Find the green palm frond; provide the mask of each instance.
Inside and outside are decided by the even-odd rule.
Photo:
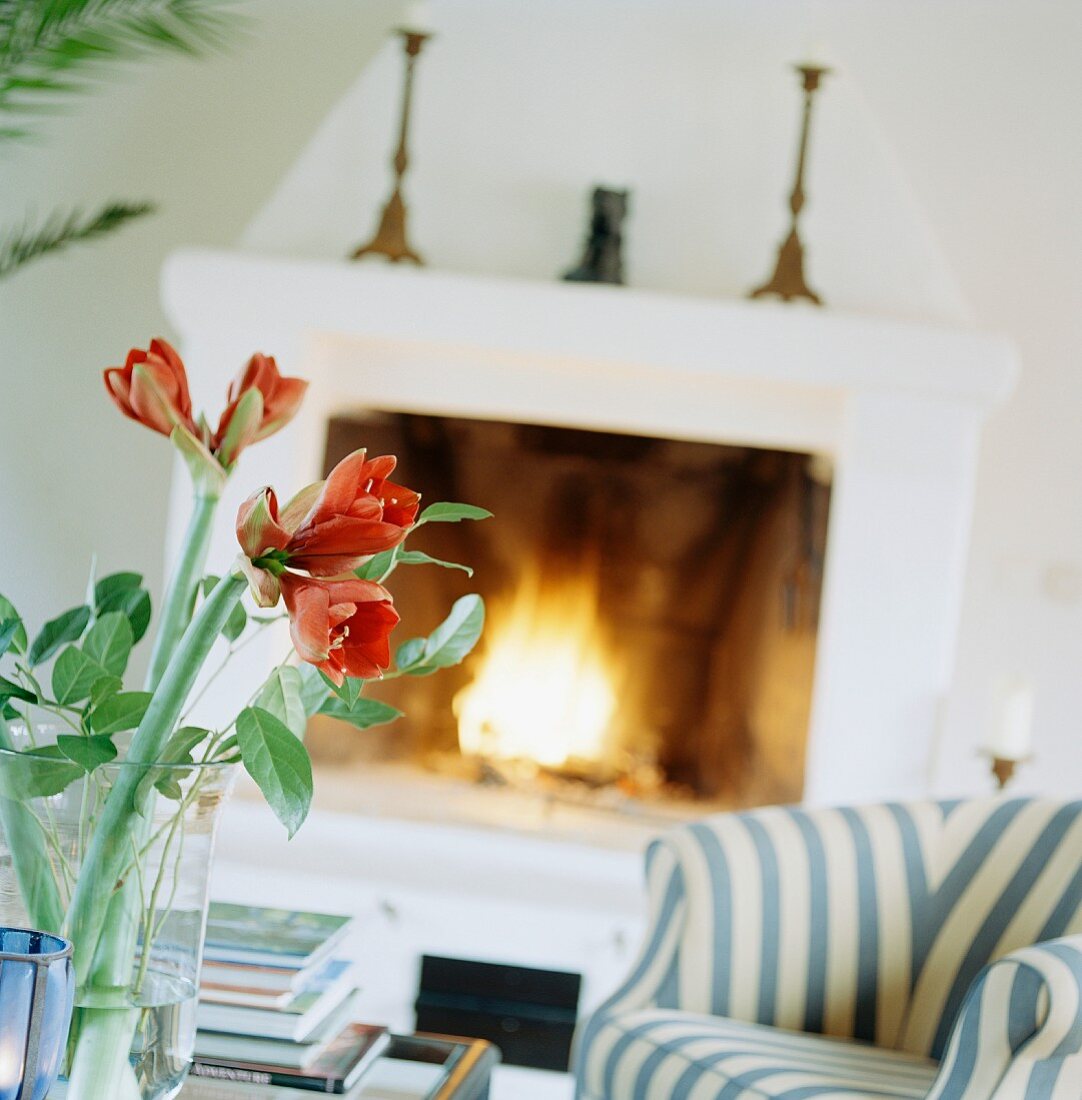
[[[196,56],[222,48],[239,21],[223,0],[0,0],[0,113],[48,110],[50,105],[87,88],[87,82],[113,63],[138,60],[153,52],[168,51]],[[27,131],[26,125],[10,125],[0,120],[0,137],[22,137]]]
[[[74,243],[90,240],[112,232],[131,221],[153,212],[154,208],[150,203],[113,202],[86,218],[77,210],[68,213],[54,212],[38,227],[25,226],[8,232],[0,242],[0,280],[31,261]]]

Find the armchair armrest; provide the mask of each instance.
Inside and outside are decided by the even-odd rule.
[[[1028,1100],[1051,1100],[1078,1095],[1082,1084],[1082,935],[1075,935],[1022,948],[985,967],[971,985],[951,1034],[936,1081],[927,1100],[1006,1100],[1024,1097]]]
[[[664,1004],[675,1005],[675,991],[668,988],[675,974],[673,967],[685,918],[686,901],[679,864],[671,847],[663,841],[655,841],[649,847],[646,858],[649,901],[649,918],[645,938],[635,963],[626,979],[579,1028],[575,1036],[572,1056],[578,1088],[576,1096],[583,1095],[581,1082],[585,1080],[588,1062],[595,1053],[596,1040],[609,1018],[615,1014]]]

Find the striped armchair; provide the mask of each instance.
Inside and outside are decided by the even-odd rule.
[[[1082,1096],[1082,802],[991,799],[816,810],[774,808],[716,817],[673,831],[652,846],[646,857],[652,920],[643,952],[624,986],[583,1026],[576,1042],[577,1100],[761,1100],[932,1098],[936,1100],[1080,1100]]]

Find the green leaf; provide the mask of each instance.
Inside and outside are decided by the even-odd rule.
[[[190,726],[184,726],[174,731],[163,747],[158,762],[172,765],[183,764],[189,764],[194,762],[193,751],[198,745],[211,736],[211,731],[202,727]]]
[[[66,612],[45,624],[30,648],[28,659],[31,666],[36,665],[49,658],[66,643],[76,641],[82,634],[89,622],[91,613],[90,608],[84,605]]]
[[[151,692],[122,692],[108,696],[92,710],[89,720],[90,727],[97,734],[108,735],[136,728],[141,721],[152,699]]]
[[[421,513],[417,524],[436,522],[458,522],[462,520],[481,520],[493,517],[493,513],[483,508],[467,504],[446,502],[430,504]]]
[[[247,624],[247,613],[242,604],[238,603],[231,612],[221,632],[226,639],[231,642],[236,641],[244,631]]]
[[[420,551],[407,551],[399,552],[397,560],[398,564],[430,564],[449,569],[461,570],[472,578],[474,570],[466,565],[439,559]]]
[[[242,634],[247,624],[248,616],[246,611],[242,604],[238,602],[229,616],[221,632],[228,641],[233,642]],[[203,579],[203,594],[205,599],[211,593],[220,580],[217,575],[209,574]]]
[[[479,595],[472,594],[461,597],[454,604],[446,620],[429,635],[424,652],[424,663],[442,668],[453,666],[461,662],[471,651],[480,637],[485,622],[485,609],[483,600]]]
[[[359,579],[378,581],[385,575],[398,556],[399,548],[395,547],[389,550],[381,552],[373,556],[370,560],[353,571]]]
[[[8,619],[6,620],[0,620],[0,656],[6,654],[13,644],[18,631],[22,628],[22,622],[18,619]]]
[[[313,792],[313,779],[310,759],[302,742],[276,716],[257,708],[246,708],[238,717],[236,724],[237,741],[244,766],[263,793],[272,810],[285,826],[290,837],[294,835],[308,814]]]
[[[82,736],[61,734],[57,736],[56,744],[61,753],[88,773],[116,758],[117,750],[111,739],[105,735]]]
[[[121,610],[104,613],[92,626],[82,644],[83,652],[98,663],[109,673],[114,676],[123,676],[134,642],[134,634],[130,621]]]
[[[426,639],[422,651],[417,655],[416,643],[407,643],[400,648],[398,656],[407,658],[404,663],[398,663],[399,670],[408,674],[419,676],[429,675],[438,670],[458,664],[469,654],[476,644],[483,630],[485,615],[484,603],[480,595],[472,594],[460,598],[453,604],[450,614]]]
[[[472,577],[474,569],[465,565],[438,559],[420,551],[405,550],[400,547],[396,547],[391,550],[380,553],[354,571],[356,576],[364,580],[381,581],[395,567],[401,564],[417,565],[422,564],[430,564],[450,569],[457,569],[465,572]]]
[[[0,621],[17,621],[20,625],[13,636],[12,645],[16,652],[25,653],[28,641],[26,631],[21,618],[14,606],[6,597],[0,595]]]
[[[26,752],[9,755],[0,769],[0,796],[19,802],[38,797],[49,797],[60,793],[74,781],[84,774],[83,770],[65,757],[57,747],[53,745]]]
[[[123,689],[123,679],[119,676],[107,675],[98,679],[92,687],[89,700],[91,707],[98,707],[107,699],[115,695]]]
[[[426,638],[413,638],[403,643],[397,648],[395,656],[395,664],[397,668],[403,669],[419,662],[424,652],[426,642]]]
[[[140,587],[130,587],[113,591],[102,599],[98,607],[99,616],[114,611],[121,611],[127,616],[133,632],[133,644],[139,642],[146,632],[151,616],[151,602],[149,592]]]
[[[341,686],[337,685],[320,670],[319,674],[326,686],[350,707],[355,703],[361,692],[363,685],[363,681],[354,678],[346,677]]]
[[[306,716],[310,717],[318,712],[331,693],[330,689],[325,679],[313,665],[304,662],[298,670],[302,681],[301,692],[301,702]]]
[[[175,730],[163,747],[157,762],[166,767],[152,767],[139,783],[134,798],[136,806],[141,805],[152,786],[164,796],[178,802],[184,795],[179,781],[191,773],[179,765],[194,764],[193,750],[211,735],[210,731],[201,727],[187,726]]]
[[[103,667],[74,645],[70,645],[59,654],[52,673],[52,687],[55,701],[63,705],[70,705],[88,698],[94,685],[98,679],[109,674]]]
[[[118,572],[107,576],[98,581],[94,590],[94,605],[99,614],[103,612],[103,605],[106,601],[120,592],[142,588],[143,575],[132,572]]]
[[[307,717],[302,699],[303,683],[300,672],[297,668],[288,665],[276,668],[267,679],[256,698],[254,705],[272,714],[281,721],[299,738],[303,738],[306,728]]]
[[[331,697],[321,707],[319,713],[343,720],[362,730],[391,722],[403,716],[403,712],[385,703],[371,699],[359,698],[352,707],[347,707],[339,698]]]
[[[21,686],[4,677],[0,676],[0,699],[5,700],[13,698],[32,703],[36,703],[38,699],[37,695]]]

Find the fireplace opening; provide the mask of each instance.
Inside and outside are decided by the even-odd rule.
[[[371,410],[330,420],[326,468],[357,447],[399,456],[399,481],[424,488],[426,500],[464,501],[484,506],[496,515],[486,523],[428,524],[409,545],[443,560],[470,563],[476,575],[430,566],[400,566],[392,586],[403,621],[397,641],[432,630],[455,597],[477,590],[489,606],[483,643],[463,666],[435,677],[373,683],[368,694],[405,709],[407,717],[390,726],[358,734],[326,719],[313,723],[309,742],[316,765],[392,763],[604,805],[630,801],[658,806],[705,802],[728,808],[797,800],[802,792],[830,492],[829,470],[822,459],[802,453],[543,426]]]

